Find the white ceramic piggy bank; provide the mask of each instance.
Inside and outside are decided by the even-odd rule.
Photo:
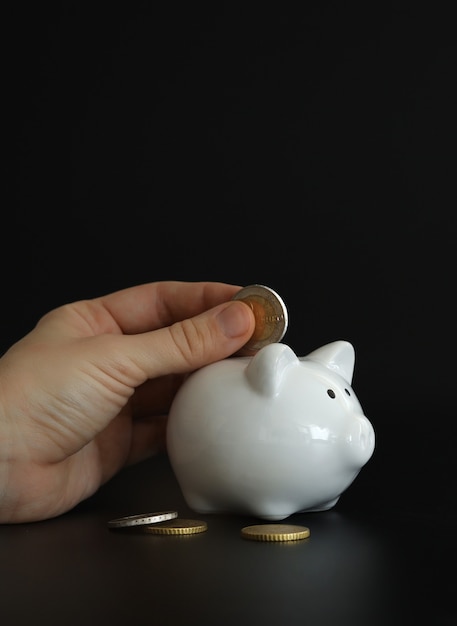
[[[286,344],[276,343],[265,346],[254,357],[231,357],[204,367],[190,375],[178,392],[171,407],[167,430],[167,445],[170,462],[187,504],[192,510],[202,513],[230,512],[255,516],[267,520],[281,520],[297,512],[326,510],[334,506],[342,493],[352,482],[374,451],[375,437],[373,427],[364,415],[360,404],[351,386],[355,360],[353,345],[345,341],[335,341],[299,358]]]

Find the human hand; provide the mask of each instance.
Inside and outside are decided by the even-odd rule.
[[[64,305],[46,314],[31,332],[10,348],[0,360],[0,522],[13,523],[45,519],[64,513],[92,494],[125,465],[142,460],[164,446],[167,411],[182,380],[191,371],[231,355],[245,344],[254,331],[255,321],[250,308],[241,302],[229,300],[241,287],[220,283],[190,283],[170,281],[140,285],[97,298]]]

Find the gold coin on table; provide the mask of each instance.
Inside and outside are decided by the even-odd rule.
[[[186,535],[200,533],[207,530],[207,523],[204,521],[188,519],[183,519],[175,518],[175,519],[151,526],[147,526],[143,529],[148,533],[166,535]]]
[[[122,528],[135,526],[156,523],[162,522],[176,518],[178,515],[177,511],[165,511],[153,513],[131,515],[111,520],[108,523],[108,527],[113,528]]]
[[[239,300],[244,302],[250,307],[254,314],[255,318],[255,329],[253,334],[249,341],[243,347],[240,352],[245,355],[252,354],[269,344],[281,341],[287,329],[288,323],[288,313],[285,304],[278,294],[270,288],[259,284],[253,284],[243,288],[232,297],[232,300]]]
[[[241,529],[241,537],[252,540],[268,542],[281,542],[302,540],[310,536],[310,532],[309,528],[301,525],[283,524],[261,524],[257,525],[247,526]]]

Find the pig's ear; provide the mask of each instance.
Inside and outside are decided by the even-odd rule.
[[[346,380],[350,384],[352,383],[355,361],[355,352],[351,343],[342,340],[338,340],[325,345],[308,354],[303,360],[310,360],[319,363],[336,372]]]
[[[279,343],[274,343],[266,346],[259,351],[251,360],[245,370],[245,374],[251,386],[257,391],[264,395],[272,397],[278,394],[286,371],[292,366],[299,365],[299,359],[291,349],[287,345]]]

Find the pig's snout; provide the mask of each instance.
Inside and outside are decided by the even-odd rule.
[[[348,445],[350,458],[355,465],[361,467],[370,459],[374,451],[375,443],[375,434],[371,422],[362,414],[353,414],[351,421],[351,426],[347,434],[346,440]]]

